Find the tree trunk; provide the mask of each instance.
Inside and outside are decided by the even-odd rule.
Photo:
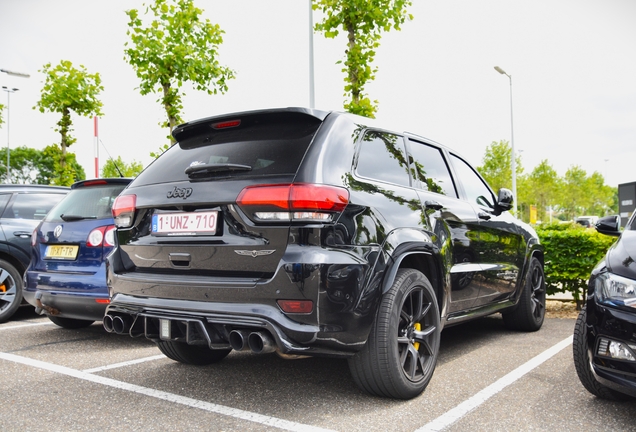
[[[348,70],[349,80],[351,85],[352,103],[358,106],[359,102],[360,94],[358,78],[358,68],[361,66],[356,62],[352,62],[350,53],[354,52],[356,45],[356,41],[354,29],[353,25],[350,23],[346,24],[348,35],[348,53],[349,59]]]
[[[169,134],[171,145],[174,145],[176,142],[172,135],[173,129],[177,126],[177,122],[175,117],[170,113],[173,111],[172,100],[172,96],[170,93],[171,87],[170,82],[165,82],[167,83],[162,83],[163,93],[163,104],[168,118]]]
[[[68,142],[68,138],[69,130],[71,122],[69,109],[65,108],[62,114],[62,118],[59,124],[60,128],[61,140],[60,144],[61,148],[60,165],[61,171],[63,173],[66,166],[66,158]]]

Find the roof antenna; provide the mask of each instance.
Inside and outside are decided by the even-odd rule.
[[[105,145],[101,139],[102,138],[98,138],[99,142],[101,143],[109,158],[112,162],[115,167],[121,178],[124,178],[124,176],[119,168],[117,164],[108,151]]]

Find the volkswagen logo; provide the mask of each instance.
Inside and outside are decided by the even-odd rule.
[[[53,233],[56,238],[59,238],[62,233],[63,229],[62,225],[57,225],[59,226],[56,226]]]

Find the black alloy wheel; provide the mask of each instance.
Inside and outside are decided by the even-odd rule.
[[[8,262],[0,259],[0,323],[8,320],[17,310],[22,302],[23,296],[22,292],[23,288],[23,283],[21,275],[15,267]]]
[[[546,308],[546,290],[544,270],[542,265],[536,257],[532,257],[526,278],[526,283],[516,308],[508,312],[503,312],[502,314],[505,325],[510,329],[524,331],[536,331],[541,328],[545,318]]]
[[[412,269],[399,269],[392,287],[383,299],[366,345],[361,352],[349,360],[350,368],[355,381],[362,389],[374,395],[404,399],[410,399],[420,394],[429,383],[435,368],[439,351],[440,335],[440,318],[438,305],[434,290],[426,277],[419,271]]]

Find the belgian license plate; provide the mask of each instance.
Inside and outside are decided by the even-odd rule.
[[[79,247],[76,245],[47,245],[45,252],[45,259],[55,259],[72,260],[76,259]]]
[[[162,213],[154,214],[152,218],[152,234],[159,235],[184,235],[207,234],[215,234],[217,226],[217,211],[211,211],[207,212],[192,212]]]

